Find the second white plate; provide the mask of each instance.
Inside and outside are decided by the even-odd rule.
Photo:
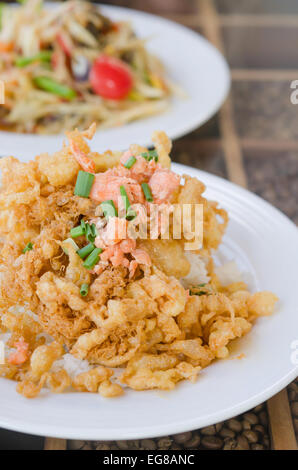
[[[230,83],[229,69],[223,56],[207,41],[197,33],[178,24],[154,15],[130,9],[112,6],[102,6],[103,13],[114,20],[127,20],[132,22],[134,29],[139,37],[148,38],[148,49],[154,54],[159,57],[165,66],[167,74],[173,82],[179,84],[186,93],[188,97],[184,99],[174,97],[168,111],[162,114],[130,123],[120,127],[98,131],[93,140],[93,146],[98,151],[103,151],[111,148],[117,150],[126,149],[133,141],[145,145],[150,144],[150,136],[154,130],[164,130],[173,140],[195,129],[211,117],[218,109],[222,103],[228,91]],[[28,134],[11,133],[0,131],[0,156],[12,155],[24,161],[31,159],[37,154],[46,151],[51,153],[61,148],[63,135],[47,136]]]

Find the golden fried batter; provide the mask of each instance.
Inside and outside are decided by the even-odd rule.
[[[178,204],[202,204],[204,209],[204,234],[202,251],[196,253],[205,259],[210,281],[202,287],[194,286],[188,291],[182,285],[179,280],[189,274],[190,262],[184,251],[184,240],[138,240],[120,253],[112,250],[109,245],[104,247],[110,255],[93,269],[87,269],[77,252],[78,247],[82,247],[83,237],[79,235],[64,251],[62,242],[70,237],[70,230],[86,220],[100,222],[99,201],[74,195],[74,186],[81,166],[71,147],[65,144],[62,151],[50,156],[44,153],[28,164],[11,157],[1,159],[2,181],[0,196],[0,250],[1,272],[0,297],[0,331],[11,331],[11,337],[8,344],[11,348],[26,348],[27,355],[15,354],[0,366],[0,376],[19,381],[17,391],[29,398],[35,397],[45,385],[57,394],[71,386],[77,390],[98,393],[105,397],[119,396],[124,392],[120,385],[111,381],[112,372],[109,368],[122,367],[120,382],[135,390],[157,389],[168,390],[174,388],[177,382],[186,379],[194,381],[201,368],[208,366],[214,359],[226,357],[230,341],[247,333],[258,316],[272,314],[277,298],[269,292],[261,292],[251,295],[242,282],[223,287],[214,273],[211,253],[220,243],[228,221],[227,213],[215,203],[204,198],[205,185],[193,177],[184,176],[185,182],[176,187],[177,177],[172,177],[174,187],[171,202]],[[121,167],[121,153],[108,151],[101,155],[91,151],[84,138],[92,138],[94,126],[83,133],[74,131],[67,136],[82,160],[97,172],[116,171],[114,177],[128,177],[127,170]],[[161,181],[169,176],[171,142],[163,132],[156,132],[153,137],[160,163],[139,161],[142,168],[145,164],[147,172],[158,171]],[[51,370],[55,361],[63,359],[66,350],[79,360],[89,361],[91,369],[71,379],[65,369]],[[129,154],[135,157],[148,150],[132,144]],[[88,285],[88,291],[82,296],[81,285]],[[51,335],[52,342],[47,338],[45,334]]]

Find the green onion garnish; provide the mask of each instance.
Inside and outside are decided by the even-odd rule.
[[[105,201],[100,204],[103,211],[104,215],[106,218],[113,217],[117,217],[118,214],[113,201],[112,200],[108,200],[106,201]]]
[[[23,253],[27,253],[26,252],[31,250],[33,249],[33,245],[32,242],[28,242],[24,249],[23,248]]]
[[[83,197],[88,198],[95,178],[94,174],[90,173],[80,170],[78,174],[74,192],[75,195]]]
[[[91,228],[91,232],[94,237],[96,237],[98,234],[97,229],[95,223],[92,223]]]
[[[88,241],[93,243],[94,242],[94,238],[92,233],[91,228],[89,224],[86,224],[86,238]]]
[[[130,221],[136,218],[137,214],[132,208],[131,206],[130,206],[127,211],[126,215],[126,219]]]
[[[16,67],[24,67],[34,62],[49,62],[51,59],[52,55],[52,51],[43,51],[31,57],[20,57],[16,58],[15,63]]]
[[[201,288],[207,285],[206,283],[203,283],[196,286],[194,286],[190,291],[190,295],[198,295],[196,296],[210,295],[210,293],[209,292],[205,290],[200,290],[202,289],[195,291],[197,290],[192,290],[192,289],[196,289]]]
[[[86,224],[84,220],[82,218],[81,222],[81,226],[84,231],[85,234],[86,232]]]
[[[192,292],[191,290],[190,295],[194,295],[199,296],[207,295],[207,292],[206,291]]]
[[[133,156],[132,156],[125,162],[124,167],[127,167],[125,168],[130,169],[136,162],[136,158]]]
[[[81,257],[80,258],[84,259],[93,251],[95,247],[93,243],[89,243],[89,244],[80,249],[77,250],[77,254]]]
[[[78,246],[72,238],[67,238],[62,242],[61,246],[64,252],[64,253],[68,255],[68,250],[67,246],[70,245],[75,249],[75,251],[79,250],[79,248]]]
[[[33,78],[33,81],[36,86],[41,89],[66,99],[70,100],[76,97],[77,95],[76,91],[73,89],[56,81],[49,77],[43,76],[38,76]]]
[[[124,204],[125,212],[126,215],[125,216],[127,220],[133,220],[136,216],[137,215],[135,211],[131,208],[131,205],[127,194],[124,186],[120,186],[120,193]]]
[[[87,296],[89,289],[89,285],[86,283],[85,283],[81,285],[80,291],[80,295],[84,297]]]
[[[158,159],[158,155],[156,150],[154,148],[153,150],[149,150],[146,152],[141,153],[141,156],[147,160],[148,162],[152,160],[153,158],[157,163]]]
[[[150,187],[149,186],[147,183],[142,183],[141,186],[145,197],[148,202],[152,202],[153,200],[153,198]]]
[[[82,226],[81,225],[76,227],[75,227],[70,230],[70,234],[72,238],[76,238],[85,234],[86,232]]]
[[[99,255],[102,251],[102,249],[100,248],[95,248],[89,255],[86,259],[83,264],[84,267],[88,269],[92,269],[94,265],[98,263],[99,259]]]
[[[127,194],[124,186],[120,186],[120,192],[124,205],[125,210],[125,214],[126,214],[128,209],[130,206],[131,205]]]
[[[86,237],[89,242],[93,243],[97,235],[97,232],[95,224],[92,224],[91,226],[88,224],[86,224]]]

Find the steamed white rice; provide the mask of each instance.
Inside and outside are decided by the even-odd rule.
[[[181,279],[181,282],[184,287],[187,288],[200,284],[208,283],[210,279],[207,273],[206,262],[203,257],[197,254],[190,251],[185,251],[185,255],[190,263],[190,271],[187,276]]]
[[[243,282],[243,276],[239,269],[237,265],[233,260],[215,268],[214,270],[220,282],[223,286],[226,286],[232,283],[239,282]]]
[[[55,361],[51,369],[52,372],[56,372],[63,369],[67,372],[71,379],[72,379],[77,375],[81,373],[86,372],[92,368],[88,360],[81,360],[73,356],[72,354],[66,353],[63,357]]]

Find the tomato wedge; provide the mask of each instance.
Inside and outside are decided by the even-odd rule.
[[[104,55],[97,58],[90,69],[89,78],[93,91],[104,98],[115,100],[120,100],[126,97],[132,88],[133,84],[133,77],[127,65],[119,59]]]

